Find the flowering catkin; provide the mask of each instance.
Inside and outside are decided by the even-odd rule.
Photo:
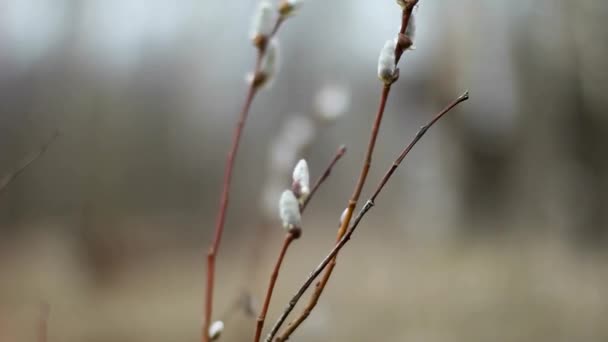
[[[275,38],[269,41],[269,42],[262,60],[260,66],[259,74],[254,78],[254,82],[257,82],[257,86],[261,86],[267,83],[272,80],[278,69],[279,65],[279,49],[278,42]]]
[[[215,340],[219,339],[220,336],[224,329],[224,324],[223,322],[218,320],[218,321],[213,322],[209,328],[209,337],[211,341],[215,341]]]
[[[301,6],[303,1],[301,0],[281,0],[279,4],[279,12],[284,16],[293,14],[295,10],[296,10]]]
[[[283,227],[290,232],[301,229],[301,222],[300,205],[294,193],[290,190],[285,190],[282,194],[279,201],[279,214],[282,221]]]
[[[395,77],[395,72],[396,68],[395,61],[395,42],[392,40],[387,40],[385,44],[380,53],[378,64],[378,76],[385,84],[389,84],[393,82]]]
[[[273,29],[274,25],[274,10],[272,4],[266,0],[262,0],[258,5],[254,13],[251,30],[251,38],[254,42],[258,40],[263,37],[266,37],[270,35]]]
[[[310,194],[309,171],[308,165],[305,159],[301,159],[296,165],[293,171],[293,189],[294,193],[299,200],[304,200]]]

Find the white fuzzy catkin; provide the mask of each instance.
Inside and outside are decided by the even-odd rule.
[[[300,205],[294,194],[291,190],[285,190],[282,194],[279,203],[279,214],[283,225],[286,230],[290,231],[293,229],[299,229],[301,226],[301,222]]]
[[[278,42],[275,38],[269,41],[266,50],[260,66],[260,73],[265,84],[272,80],[278,69],[279,65],[279,49]]]
[[[345,208],[340,217],[340,226],[344,223],[344,219],[345,219],[349,209],[347,208]]]
[[[300,197],[306,198],[310,193],[310,183],[309,170],[308,165],[305,159],[301,159],[296,165],[293,171],[293,183],[297,188],[299,192]]]
[[[303,0],[281,0],[279,6],[279,12],[283,15],[285,16],[294,14],[294,11],[298,9],[302,4]]]
[[[223,322],[218,320],[218,321],[213,322],[209,328],[209,337],[211,341],[215,341],[215,340],[219,339],[220,336],[224,329],[224,324]]]
[[[394,40],[389,40],[385,42],[384,46],[381,51],[378,62],[378,76],[384,83],[388,84],[393,82],[396,68],[395,61],[395,44]]]
[[[275,11],[270,1],[263,0],[259,2],[259,4],[254,13],[251,30],[251,39],[255,39],[259,37],[266,37],[271,34],[274,26],[274,17]]]

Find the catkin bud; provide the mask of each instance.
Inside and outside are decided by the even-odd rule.
[[[300,205],[294,193],[290,190],[285,190],[282,194],[279,201],[279,213],[284,227],[287,231],[291,233],[295,233],[299,234],[301,227],[301,222]]]
[[[258,5],[254,13],[251,30],[251,38],[256,46],[260,46],[265,39],[270,35],[273,29],[274,25],[274,10],[272,4],[266,0],[262,0]]]
[[[310,193],[309,173],[309,169],[306,160],[301,159],[296,165],[293,171],[293,183],[292,188],[295,195],[300,201],[304,201]]]
[[[209,337],[211,341],[215,341],[215,340],[219,339],[220,336],[224,329],[224,324],[223,322],[218,320],[218,321],[213,322],[209,328]]]
[[[261,62],[259,70],[257,74],[252,76],[252,81],[256,87],[259,87],[269,83],[277,72],[279,63],[279,51],[278,42],[276,39],[272,39],[268,44],[266,48],[265,53]]]
[[[378,77],[386,84],[390,84],[394,81],[395,77],[396,66],[395,53],[395,42],[392,40],[388,40],[385,44],[381,51],[378,62]]]
[[[349,210],[349,208],[345,208],[340,217],[340,227],[343,224],[347,214]]]
[[[414,13],[412,13],[411,17],[410,17],[408,25],[406,29],[405,35],[413,42],[415,38],[416,30],[416,17]],[[413,45],[412,47],[411,45],[411,49],[414,49]]]
[[[281,15],[286,16],[294,14],[294,11],[298,9],[302,4],[302,0],[281,0],[279,4],[279,12]]]

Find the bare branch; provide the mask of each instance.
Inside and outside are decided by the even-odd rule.
[[[48,139],[45,143],[41,145],[37,151],[23,159],[16,168],[15,168],[2,178],[0,180],[0,194],[6,191],[7,187],[22,173],[37,160],[42,157],[49,148],[55,141],[60,135],[59,131],[55,131],[52,137]]]
[[[422,126],[414,138],[405,148],[388,170],[376,188],[371,198],[365,204],[356,217],[353,223],[331,251],[315,269],[309,275],[303,284],[292,298],[275,324],[265,341],[272,342],[273,338],[297,303],[305,292],[313,282],[330,263],[349,240],[363,218],[366,214],[375,204],[376,199],[396,169],[417,143],[436,122],[455,107],[469,98],[468,92],[466,92],[437,114],[426,124]],[[285,341],[295,329],[292,330],[288,330],[276,339],[279,341]]]

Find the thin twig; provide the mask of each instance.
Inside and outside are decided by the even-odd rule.
[[[226,215],[229,199],[230,188],[234,167],[236,157],[240,143],[243,129],[251,107],[253,100],[259,89],[259,85],[256,81],[256,77],[259,75],[267,44],[278,31],[285,18],[283,16],[279,16],[276,22],[272,33],[257,45],[258,51],[252,80],[249,85],[246,97],[233,135],[232,144],[227,159],[224,173],[224,177],[213,241],[207,253],[207,272],[204,313],[204,320],[202,328],[202,342],[209,342],[210,340],[208,331],[211,324],[212,316],[215,267],[215,261],[219,248],[224,228]]]
[[[290,232],[288,232],[285,238],[279,255],[270,278],[270,280],[264,301],[262,309],[258,317],[256,324],[256,329],[255,333],[254,342],[258,342],[260,339],[265,320],[266,315],[268,311],[270,302],[282,262],[289,246],[290,246],[291,242],[298,237],[298,235]]]
[[[341,222],[337,235],[337,242],[343,237],[349,225],[370,169],[372,157],[380,125],[392,83],[384,83],[379,107],[372,130],[364,162],[359,179],[347,207],[345,215]],[[277,339],[287,339],[309,315],[316,305],[323,291],[329,280],[336,265],[336,258],[333,258],[321,280],[316,284],[315,289],[307,305],[298,317],[291,322],[284,333]],[[413,0],[408,2],[402,13],[402,21],[399,34],[404,37],[412,15],[411,13],[419,0]],[[395,65],[397,65],[406,47],[404,46],[406,40],[411,44],[409,37],[405,37],[405,40],[399,39],[397,44]],[[267,338],[269,342],[277,332],[273,331],[269,336],[270,340]],[[397,80],[399,74],[397,69],[395,81]]]
[[[347,212],[341,224],[337,234],[337,241],[339,241],[346,231],[352,217],[352,214],[357,204],[371,166],[371,161],[385,107],[391,87],[391,84],[385,84],[382,91],[379,107],[373,126],[364,163],[361,172],[360,176],[354,191],[348,203]],[[285,334],[289,335],[308,317],[311,311],[316,305],[324,288],[328,281],[336,264],[336,260],[334,258],[322,278],[317,284],[308,304],[299,316],[289,324]],[[272,330],[266,341],[271,341],[272,337],[278,332]]]
[[[22,173],[37,160],[43,156],[44,154],[60,135],[59,131],[55,131],[55,133],[44,143],[43,143],[35,153],[25,158],[16,168],[0,179],[0,194],[4,192],[11,183]]]
[[[328,165],[323,173],[317,180],[313,186],[308,197],[304,201],[301,206],[301,211],[303,212],[314,195],[323,183],[330,175],[333,168],[339,160],[343,157],[347,150],[346,145],[341,145],[332,160]]]
[[[270,302],[280,268],[284,257],[291,242],[299,236],[290,231],[285,238],[278,258],[276,262],[275,267],[271,276],[270,281],[265,298],[262,310],[260,313],[256,323],[256,330],[254,340],[254,342],[259,342],[265,321],[266,315],[268,311]],[[339,160],[343,157],[347,150],[345,145],[341,145],[338,149],[334,157],[330,162],[323,173],[317,180],[312,188],[310,193],[300,207],[301,214],[303,213],[311,199],[319,188],[330,175],[333,168]]]
[[[468,92],[465,92],[444,109],[434,116],[428,123],[421,127],[414,138],[405,148],[388,170],[376,188],[372,196],[365,204],[356,217],[348,231],[342,237],[331,251],[307,278],[303,284],[292,298],[275,324],[265,341],[271,342],[274,336],[284,322],[299,300],[313,282],[330,263],[351,237],[362,219],[365,215],[375,204],[376,199],[396,169],[416,144],[433,125],[452,109],[469,98]],[[283,341],[289,338],[287,331],[276,339],[278,341]]]

